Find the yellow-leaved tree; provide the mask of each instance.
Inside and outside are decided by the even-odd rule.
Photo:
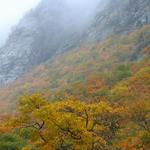
[[[37,145],[41,145],[43,149],[63,149],[68,150],[66,149],[89,150],[103,150],[108,149],[108,147],[115,136],[116,132],[119,128],[120,115],[119,114],[119,109],[112,108],[109,103],[105,101],[101,101],[96,103],[88,103],[82,102],[75,100],[67,100],[59,102],[51,103],[42,98],[41,94],[36,94],[29,96],[24,96],[21,101],[19,105],[18,111],[18,115],[14,122],[17,128],[23,129],[28,128],[32,129],[33,135],[30,140]]]

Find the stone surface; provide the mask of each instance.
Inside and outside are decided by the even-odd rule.
[[[132,31],[139,27],[143,26],[145,24],[149,24],[150,22],[150,0],[107,0],[104,8],[105,9],[98,11],[94,22],[87,32],[89,41],[99,41],[103,39],[112,34],[127,34]]]

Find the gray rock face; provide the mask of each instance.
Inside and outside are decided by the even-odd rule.
[[[6,43],[5,46],[0,49],[0,85],[5,84],[14,80],[33,67],[45,61],[58,53],[62,51],[67,50],[74,46],[77,42],[81,33],[80,27],[77,26],[77,21],[72,16],[74,15],[68,13],[70,8],[61,1],[63,0],[56,0],[55,2],[52,0],[43,0],[36,9],[28,13],[20,22],[13,31],[9,37],[9,39]]]
[[[101,3],[97,10],[97,16],[88,22],[83,22],[84,17],[77,17],[67,5],[60,0],[43,0],[36,9],[30,12],[23,18],[15,29],[14,29],[4,47],[0,48],[0,85],[2,85],[13,81],[33,67],[53,57],[59,53],[72,49],[74,47],[79,46],[80,43],[84,41],[97,41],[101,40],[114,33],[121,34],[125,34],[133,30],[142,25],[150,23],[150,0],[105,0],[103,4]]]
[[[95,20],[88,32],[88,38],[86,38],[90,41],[99,41],[103,39],[112,34],[126,34],[134,30],[139,27],[143,26],[145,24],[149,24],[150,22],[150,0],[106,0],[105,3],[106,3],[104,9],[99,11],[96,16]]]
[[[25,71],[28,64],[29,59],[28,58],[31,54],[32,53],[32,49],[31,44],[32,44],[34,40],[32,36],[31,37],[32,33],[30,32],[23,32],[23,29],[19,28],[18,28],[10,35],[9,39],[3,48],[1,49],[0,54],[0,84],[7,83],[14,80]]]

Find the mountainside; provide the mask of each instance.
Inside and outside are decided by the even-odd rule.
[[[52,95],[55,95],[55,93],[70,87],[75,83],[85,83],[93,70],[97,74],[101,74],[101,72],[106,72],[113,66],[110,64],[114,64],[114,68],[118,67],[117,62],[120,64],[128,63],[140,60],[144,57],[143,49],[148,47],[150,42],[149,26],[144,26],[145,24],[149,24],[150,2],[149,0],[140,1],[134,0],[128,0],[124,1],[118,0],[113,1],[109,0],[102,2],[100,6],[96,8],[96,15],[91,14],[92,18],[85,20],[84,16],[89,15],[89,13],[85,13],[82,19],[84,20],[82,23],[78,24],[80,18],[75,18],[77,12],[71,11],[68,5],[60,0],[54,2],[53,6],[50,5],[52,1],[50,0],[43,0],[36,9],[31,11],[24,17],[13,31],[5,45],[1,50],[0,59],[0,77],[1,85],[6,84],[5,86],[0,89],[2,101],[10,101],[15,100],[17,95],[22,93],[27,90],[30,93],[39,90],[51,91]],[[12,84],[10,83],[18,78],[18,80]],[[100,41],[103,39],[107,39],[102,42]],[[64,13],[70,11],[70,14]],[[25,72],[27,75],[22,76]],[[24,76],[20,79],[17,77]],[[134,34],[132,33],[136,30]]]
[[[89,33],[88,38],[91,40],[98,41],[104,39],[109,35],[114,34],[126,34],[133,31],[137,28],[149,23],[150,23],[150,1],[148,0],[125,0],[123,1],[119,0],[115,0],[112,2],[111,0],[107,0],[104,8],[103,9],[103,10],[98,11],[93,24],[89,30],[88,35]]]
[[[127,150],[131,149],[136,150],[149,150],[150,144],[150,63],[150,25],[146,25],[125,36],[114,35],[99,43],[87,45],[83,45],[79,48],[60,54],[51,60],[44,63],[32,70],[23,77],[10,84],[0,89],[0,102],[1,112],[5,112],[9,110],[11,114],[0,115],[0,149],[13,148],[20,150],[29,149],[38,150],[60,150],[64,149],[69,150],[91,150],[95,149],[110,150]],[[136,54],[138,49],[138,58]],[[12,116],[12,111],[14,111]]]
[[[121,35],[123,36],[114,35],[101,42],[94,44],[87,44],[80,47],[58,55],[53,59],[41,64],[30,71],[22,77],[18,79],[14,82],[2,87],[0,90],[0,100],[8,108],[16,105],[17,98],[19,95],[30,94],[37,92],[41,92],[52,101],[57,101],[63,99],[68,99],[69,97],[73,97],[82,100],[91,100],[93,101],[98,99],[106,93],[111,89],[118,83],[123,80],[127,79],[136,73],[141,69],[149,66],[150,58],[150,25],[146,25],[141,28],[136,30],[128,35]],[[149,82],[149,79],[146,80]],[[142,82],[140,86],[142,86]],[[140,94],[143,95],[143,93]]]
[[[52,0],[43,0],[35,10],[33,10],[26,15],[15,28],[12,32],[9,38],[4,47],[0,48],[0,84],[4,84],[14,80],[28,70],[42,62],[43,62],[52,57],[57,53],[67,50],[76,45],[78,42],[80,34],[82,34],[83,26],[86,28],[86,25],[82,24],[82,23],[78,25],[78,19],[75,18],[76,12],[71,12],[70,7],[65,4],[65,1],[57,0],[53,2]]]
[[[113,1],[109,0],[100,3],[99,7],[97,7],[97,14],[92,14],[90,19],[86,17],[89,15],[88,11],[81,11],[82,15],[78,14],[78,11],[72,11],[70,7],[64,2],[60,0],[54,1],[52,6],[51,4],[52,0],[43,0],[35,10],[33,10],[24,17],[12,32],[9,38],[4,47],[0,48],[0,84],[2,85],[13,81],[35,66],[45,61],[54,57],[59,53],[67,51],[79,46],[83,43],[98,41],[104,39],[110,35],[115,33],[120,34],[128,33],[141,26],[150,22],[150,4],[149,0],[124,0],[126,1],[117,0]],[[80,16],[82,17],[75,17]]]
[[[73,0],[55,0],[43,0],[36,9],[27,14],[13,31],[5,45],[0,51],[0,127],[0,150],[105,150],[150,150],[150,0],[111,0],[101,1],[98,6],[92,6],[93,2],[89,0],[89,5],[94,10],[91,14],[89,10],[85,11],[87,5],[80,8],[81,1],[74,0],[73,5],[68,4],[73,2]]]

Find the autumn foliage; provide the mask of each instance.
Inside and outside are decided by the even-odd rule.
[[[128,35],[120,36],[113,35],[100,43],[82,45],[81,47],[57,56],[50,62],[42,64],[34,69],[26,75],[12,83],[0,89],[0,105],[2,114],[0,116],[0,150],[75,150],[150,150],[150,55],[149,51],[150,43],[150,26],[147,25],[139,29]],[[10,112],[4,113],[9,107]]]

